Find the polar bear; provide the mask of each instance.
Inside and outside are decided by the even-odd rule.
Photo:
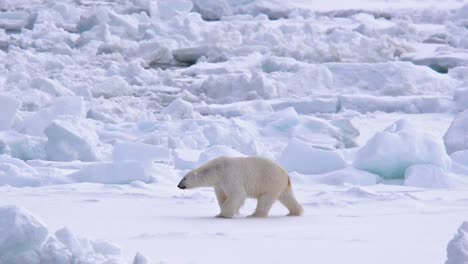
[[[221,211],[217,217],[232,218],[238,213],[246,198],[257,198],[257,206],[255,212],[249,217],[267,217],[270,210],[275,201],[278,200],[289,210],[289,216],[297,216],[302,215],[303,211],[302,207],[294,197],[291,187],[291,182],[288,173],[276,163],[268,159],[259,157],[220,157],[210,161],[203,165],[187,173],[179,183],[178,188],[183,189],[187,189],[199,187],[214,187],[215,192]]]

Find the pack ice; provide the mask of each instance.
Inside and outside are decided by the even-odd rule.
[[[81,263],[125,263],[126,261],[122,256],[120,248],[116,245],[103,240],[91,240],[76,236],[72,231],[67,228],[62,228],[53,233],[39,220],[34,216],[25,210],[15,206],[0,206],[0,261],[3,263],[51,263],[56,264]],[[145,256],[138,255],[135,259],[134,263],[144,263]]]
[[[202,0],[63,0],[5,0],[0,2],[0,263],[249,263],[298,263],[311,262],[346,263],[351,259],[359,263],[464,263],[465,255],[468,188],[468,4],[457,0],[356,1]],[[261,156],[274,160],[288,171],[295,194],[307,213],[302,218],[286,218],[280,206],[273,205],[271,219],[242,219],[255,205],[248,200],[237,218],[227,223],[209,217],[219,210],[213,191],[205,188],[181,193],[175,186],[188,171],[220,156],[238,157]],[[85,236],[115,241],[119,246]],[[47,221],[48,227],[29,211]]]

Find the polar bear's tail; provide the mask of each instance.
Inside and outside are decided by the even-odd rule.
[[[299,216],[303,214],[303,209],[294,196],[291,186],[290,180],[288,177],[288,185],[286,190],[280,195],[279,200],[289,211],[288,215],[293,216]]]

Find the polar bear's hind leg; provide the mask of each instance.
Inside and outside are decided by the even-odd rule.
[[[303,214],[303,209],[302,207],[295,198],[290,185],[289,185],[287,189],[280,195],[279,200],[289,211],[289,216],[299,216]]]

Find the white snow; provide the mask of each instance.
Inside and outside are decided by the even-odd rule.
[[[318,183],[334,185],[344,185],[348,184],[355,185],[363,185],[361,186],[370,185],[374,185],[381,181],[378,175],[350,167],[346,167],[346,168],[338,170],[333,171],[325,174],[318,179]]]
[[[89,127],[84,126],[75,122],[63,121],[53,121],[44,131],[48,139],[45,147],[48,159],[55,161],[71,161],[75,160],[88,161],[93,161],[97,159],[96,149],[97,136],[94,131],[90,130]]]
[[[43,78],[40,77],[32,79],[30,84],[33,88],[38,89],[44,92],[54,96],[71,96],[75,95],[72,91],[63,86],[59,83],[56,81],[52,80],[48,78]]]
[[[7,263],[13,263],[19,259],[24,255],[39,249],[46,238],[48,234],[48,231],[44,224],[39,221],[27,212],[15,206],[1,206],[0,211],[0,261]]]
[[[0,96],[0,103],[1,107],[0,120],[0,131],[3,130],[9,130],[14,120],[17,111],[20,106],[21,102],[13,98],[7,96],[1,95]]]
[[[120,96],[125,96],[131,94],[131,88],[124,78],[120,76],[109,76],[111,77],[106,77],[102,79],[96,80],[94,86],[91,91],[92,91],[93,96],[97,97],[102,96],[106,98],[110,98]]]
[[[454,94],[454,100],[458,109],[464,111],[462,110],[468,109],[468,88],[457,89]]]
[[[207,148],[202,152],[199,155],[198,162],[195,164],[199,166],[217,157],[223,156],[230,157],[241,157],[245,156],[245,155],[233,149],[226,146],[220,145],[214,145]]]
[[[172,102],[165,108],[162,110],[161,114],[170,116],[173,119],[186,119],[193,118],[193,107],[191,103],[184,100],[180,98],[178,98]]]
[[[362,187],[309,184],[303,185],[294,177],[292,183],[298,198],[305,207],[306,216],[299,218],[282,217],[288,212],[278,204],[273,207],[271,219],[246,219],[242,217],[229,221],[213,218],[219,211],[213,192],[206,190],[183,192],[163,186],[149,185],[137,186],[67,185],[59,188],[51,186],[29,190],[30,195],[24,195],[19,190],[2,194],[1,204],[14,203],[23,206],[27,206],[47,223],[50,230],[59,230],[65,225],[75,233],[87,237],[97,237],[112,241],[121,246],[122,254],[131,260],[138,250],[151,261],[188,262],[205,262],[214,263],[230,256],[226,263],[258,261],[279,262],[292,261],[302,264],[304,256],[310,253],[311,248],[315,249],[314,258],[326,259],[333,263],[343,263],[348,258],[360,259],[364,263],[372,263],[387,252],[386,246],[398,249],[404,243],[406,251],[388,255],[385,261],[392,263],[402,260],[411,262],[442,263],[446,260],[446,246],[457,228],[466,218],[466,190],[455,191],[439,190],[422,191],[422,189],[402,186],[378,185]],[[255,204],[248,200],[240,212],[245,216],[255,209]],[[272,250],[296,250],[294,255],[275,254]],[[339,254],[330,254],[330,246],[344,248]],[[242,250],[243,254],[229,255],[233,247]],[[397,246],[387,241],[397,241],[401,242]],[[186,254],[180,254],[181,247],[185,250]],[[80,192],[72,191],[79,186]],[[213,247],[220,251],[212,253]],[[381,228],[392,225],[396,228]],[[57,213],[56,208],[60,208],[61,214]],[[387,240],[382,241],[382,234]],[[239,245],[239,240],[245,241]]]
[[[33,15],[27,13],[27,12],[18,11],[16,12],[1,12],[0,15],[0,28],[2,28],[8,30],[20,30],[24,27],[25,27],[30,23],[30,19],[34,19],[32,17]]]
[[[391,112],[417,113],[436,113],[449,111],[453,104],[451,99],[438,96],[381,96],[377,97],[365,95],[344,95],[339,97],[339,101],[341,109],[354,110],[362,113],[375,112],[377,111],[393,113]]]
[[[445,148],[448,154],[452,154],[454,152],[468,149],[468,110],[466,110],[458,114],[453,121],[450,126],[443,138],[444,140]]]
[[[1,142],[0,153],[4,154],[8,154],[15,158],[23,160],[39,159],[44,160],[46,159],[46,153],[45,146],[47,141],[44,137],[33,136],[22,134],[11,130],[6,132],[0,133],[1,137]]]
[[[468,222],[463,222],[461,226],[459,227],[455,236],[450,241],[447,246],[447,259],[446,264],[463,264],[468,263]]]
[[[273,102],[271,106],[272,106],[274,110],[279,110],[290,107],[293,107],[296,112],[300,114],[328,113],[336,113],[338,110],[338,102],[337,98],[306,98],[308,99],[282,100],[278,100],[277,102]]]
[[[262,112],[271,113],[273,112],[273,106],[263,100],[254,100],[252,101],[238,102],[231,104],[219,104],[199,105],[195,110],[203,115],[220,115],[228,118],[238,116],[242,116],[250,114],[258,113]],[[282,110],[282,104],[277,108]]]
[[[289,171],[294,171],[305,174],[316,174],[328,172],[346,167],[346,163],[338,151],[319,149],[299,139],[291,139],[279,158],[277,161]]]
[[[449,168],[449,158],[446,154],[442,143],[432,137],[428,134],[415,128],[406,120],[403,119],[396,122],[381,132],[376,133],[356,154],[356,158],[353,163],[356,168],[368,171],[377,174],[386,179],[403,179],[405,170],[412,165],[419,164],[430,164],[438,166],[445,170]]]
[[[121,250],[118,246],[103,240],[89,240],[84,238],[78,237],[67,228],[63,228],[51,234],[46,226],[33,215],[21,208],[14,206],[0,206],[0,261],[3,263],[49,263],[53,264],[82,263],[124,263],[124,259],[121,254]],[[140,259],[144,259],[144,256],[139,256]]]
[[[172,153],[171,149],[159,146],[154,146],[149,144],[139,143],[118,143],[114,145],[112,156],[114,162],[125,161],[139,161],[144,163],[161,162],[170,162]]]
[[[0,155],[1,164],[0,165],[0,181],[1,185],[22,186],[36,186],[40,185],[40,180],[38,177],[38,172],[23,161],[9,156],[5,154]]]
[[[428,188],[445,188],[453,186],[450,177],[447,172],[440,167],[439,166],[422,164],[418,164],[408,167],[405,171],[405,179],[404,184],[410,186]]]
[[[140,253],[138,251],[132,263],[133,264],[149,264],[149,260],[144,256]]]
[[[65,177],[65,172],[53,167],[41,166],[34,167],[24,161],[2,153],[0,156],[0,185],[19,187],[33,187],[45,185],[70,183],[71,181]]]
[[[36,112],[31,113],[24,118],[19,126],[21,132],[25,132],[30,135],[43,136],[44,134],[44,129],[49,125],[56,119],[67,119],[71,117],[80,118],[84,117],[84,102],[82,97],[78,96],[64,96],[55,99],[52,101],[50,106],[42,109]]]
[[[459,151],[453,152],[450,156],[451,160],[462,165],[468,166],[468,150],[461,150],[463,151]]]
[[[72,180],[79,182],[91,182],[107,184],[127,184],[135,181],[150,182],[150,175],[147,167],[143,163],[136,161],[123,161],[121,162],[105,163],[101,163],[91,164],[85,167],[80,170],[69,175]]]
[[[376,94],[396,96],[430,93],[442,93],[447,90],[453,89],[454,81],[447,77],[439,74],[427,67],[417,66],[407,62],[391,62],[389,63],[336,63],[326,64],[326,66],[331,72],[333,76],[333,85],[349,93],[356,91],[366,91],[372,94]]]
[[[179,149],[181,148],[174,150],[174,166],[182,170],[188,169],[195,168],[198,163],[198,161],[200,157],[200,152],[202,151],[190,149]]]
[[[54,232],[49,232],[35,244],[25,244],[24,253],[13,257],[9,251],[7,263],[99,263],[324,263],[443,263],[446,259],[446,244],[460,223],[467,220],[468,158],[467,153],[468,63],[467,2],[456,0],[439,1],[333,0],[251,0],[160,0],[78,1],[2,0],[0,4],[0,199],[0,205],[21,206],[44,219]],[[295,194],[305,209],[305,216],[298,218],[283,217],[287,210],[275,203],[268,219],[244,219],[255,207],[255,202],[247,200],[238,217],[230,222],[213,218],[219,210],[213,191],[205,188],[182,191],[175,187],[186,172],[218,156],[261,156],[277,161],[289,172]],[[33,217],[22,209],[14,209],[10,215],[26,215],[25,228]],[[101,240],[85,239],[80,235],[114,241],[122,247]],[[449,261],[460,262],[459,253],[449,254]],[[449,247],[453,253],[463,247]]]
[[[193,4],[190,0],[174,0],[176,1],[168,0],[163,0],[158,3],[159,9],[159,15],[163,18],[170,18],[178,14],[179,13],[189,12],[192,8]]]
[[[218,20],[222,17],[228,15],[230,15],[232,12],[231,8],[227,2],[223,0],[219,1],[204,1],[197,0],[193,1],[195,11],[201,14],[202,18],[206,20]]]

